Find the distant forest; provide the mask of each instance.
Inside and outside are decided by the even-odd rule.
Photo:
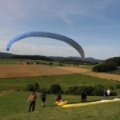
[[[92,70],[95,72],[107,72],[111,71],[118,70],[120,65],[120,57],[113,57],[115,58],[110,58],[106,60],[102,63],[95,66],[94,66]]]
[[[3,59],[23,59],[34,60],[38,60],[53,61],[57,61],[67,63],[71,64],[69,63],[85,63],[96,64],[103,61],[104,60],[95,59],[90,57],[88,58],[74,57],[61,57],[57,56],[57,57],[52,56],[48,56],[34,55],[17,55],[9,53],[1,53],[0,51],[0,58]]]

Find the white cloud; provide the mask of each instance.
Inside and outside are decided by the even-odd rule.
[[[85,1],[82,0],[78,1],[73,1],[61,0],[63,1],[55,0],[49,0],[51,1],[46,0],[42,1],[43,0],[12,0],[12,2],[8,0],[3,0],[5,1],[0,0],[1,1],[0,8],[0,17],[1,15],[0,20],[4,25],[6,24],[8,25],[13,23],[10,22],[14,22],[27,19],[28,21],[30,17],[32,19],[37,18],[41,19],[44,17],[51,18],[57,17],[69,24],[73,24],[71,20],[71,15],[77,15],[83,17],[91,17],[99,19],[99,20],[102,19],[106,18],[105,16],[101,15],[101,12],[105,9],[111,6],[114,1],[115,0],[105,0],[95,1],[97,0]]]

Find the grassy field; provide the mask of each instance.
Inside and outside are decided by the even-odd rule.
[[[85,106],[70,108],[63,108],[59,106],[55,106],[55,95],[47,95],[46,105],[45,109],[41,107],[41,102],[39,96],[37,98],[36,104],[36,108],[35,112],[29,113],[27,112],[28,108],[28,103],[27,101],[30,94],[30,92],[28,92],[22,91],[27,84],[38,82],[41,88],[49,88],[51,84],[55,83],[60,84],[63,90],[67,90],[69,86],[84,85],[92,85],[90,86],[98,85],[102,85],[108,88],[114,87],[115,89],[117,84],[120,84],[120,82],[107,80],[93,77],[86,76],[81,74],[73,74],[69,75],[62,75],[42,76],[38,77],[20,78],[8,78],[0,79],[0,90],[1,88],[0,97],[0,120],[27,120],[25,119],[34,120],[40,120],[38,119],[47,120],[56,120],[54,119],[63,120],[91,120],[108,120],[106,119],[113,120],[120,120],[119,113],[120,108],[118,107],[120,103],[118,102],[109,103],[94,105]],[[62,95],[63,99],[68,101],[70,103],[79,103],[81,102],[80,97],[79,95]],[[101,100],[105,99],[101,96],[88,96],[87,98],[88,102]],[[118,96],[112,96],[108,99],[119,98],[120,96],[120,90],[116,89],[117,93],[118,91]],[[3,94],[3,93],[6,88],[5,94]],[[17,89],[22,90],[20,91],[16,91]]]
[[[34,77],[18,78],[6,78],[2,79],[1,77],[0,82],[0,89],[3,90],[22,90],[29,84],[33,84],[37,82],[39,84],[40,88],[45,88],[49,89],[52,84],[59,84],[64,91],[68,89],[69,87],[74,86],[96,86],[100,85],[105,87],[106,88],[116,88],[116,86],[120,84],[120,82],[116,81],[101,79],[96,77],[92,77],[80,74],[72,74],[68,75],[58,75],[44,76]]]
[[[20,60],[14,59],[0,59],[0,65],[9,64],[19,64],[20,62]]]
[[[120,102],[116,102],[100,104],[84,106],[71,108],[63,108],[59,106],[55,106],[55,95],[47,95],[46,106],[45,108],[42,108],[41,103],[39,96],[37,98],[36,104],[36,108],[35,112],[28,113],[28,103],[27,101],[30,94],[30,92],[23,91],[29,83],[30,84],[39,83],[40,88],[45,88],[49,89],[52,84],[59,84],[64,91],[68,90],[69,87],[74,86],[98,86],[100,85],[110,89],[117,92],[119,96],[110,96],[109,100],[110,99],[116,98],[120,98],[120,89],[116,88],[116,86],[120,85],[120,81],[113,81],[113,79],[109,79],[109,80],[101,78],[98,77],[102,75],[100,74],[96,78],[96,76],[84,75],[83,76],[83,73],[76,72],[78,73],[68,71],[64,70],[58,70],[56,67],[54,70],[49,67],[46,67],[44,71],[47,74],[42,74],[42,76],[40,76],[41,72],[39,66],[37,69],[35,65],[30,66],[27,66],[28,69],[30,74],[38,74],[37,76],[33,76],[31,77],[26,75],[28,74],[29,73],[24,73],[26,70],[25,68],[19,69],[15,69],[13,66],[10,71],[13,77],[7,78],[8,77],[0,78],[0,120],[27,120],[25,119],[32,120],[56,120],[54,119],[61,120],[120,120],[119,112],[120,110]],[[80,97],[79,95],[62,95],[64,100],[66,100],[70,103],[79,103],[81,102]],[[101,100],[106,99],[101,96],[88,96],[87,98],[88,102]],[[18,76],[20,77],[14,77],[14,75],[16,75],[16,70],[19,73],[18,71],[20,71],[24,70],[23,73],[28,77],[24,77]],[[81,68],[85,68],[90,70],[92,66],[84,66]],[[61,71],[64,72],[58,75],[53,73],[57,72],[60,73]],[[7,72],[2,72],[2,68],[0,69],[1,73],[0,74],[4,74]],[[22,65],[22,67],[27,67],[25,66],[27,65]],[[15,72],[11,72],[14,68]],[[65,72],[66,71],[66,74],[62,74]],[[91,71],[88,71],[89,74]],[[5,62],[1,64],[5,64]],[[52,72],[52,74],[49,73]],[[78,66],[77,69],[78,71]],[[49,70],[47,69],[50,68]],[[86,73],[88,72],[83,72]]]
[[[92,105],[80,107],[68,108],[63,108],[59,106],[56,106],[54,105],[55,101],[55,96],[53,95],[47,95],[46,106],[45,108],[42,108],[39,96],[37,98],[36,104],[36,108],[35,112],[28,113],[27,111],[28,109],[28,104],[27,100],[30,93],[26,92],[20,92],[8,91],[10,92],[5,92],[7,93],[3,96],[0,96],[0,120],[27,120],[25,119],[32,120],[40,120],[38,119],[45,120],[56,120],[54,119],[61,120],[83,120],[119,120],[120,118],[119,113],[120,109],[119,105],[120,103],[118,102],[109,103]],[[69,101],[69,103],[80,103],[80,96],[71,96],[63,95],[63,97],[64,99]],[[94,96],[89,96],[88,99],[88,101],[92,101],[99,100],[103,99],[103,98],[99,96],[92,97]]]

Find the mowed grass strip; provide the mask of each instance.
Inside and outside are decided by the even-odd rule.
[[[90,71],[91,70],[83,68],[77,67],[56,67],[60,69],[69,71],[75,73],[82,73]]]
[[[81,73],[85,75],[101,78],[104,79],[113,80],[120,81],[120,75],[113,74],[103,73],[99,73],[90,71],[88,72]]]
[[[92,72],[90,69],[81,68],[77,67],[57,67],[63,70],[71,71],[71,72],[84,74],[84,75],[96,77],[104,79],[113,80],[120,81],[120,75],[115,74],[103,73]]]

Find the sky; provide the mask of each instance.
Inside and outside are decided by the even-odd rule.
[[[86,57],[92,57],[98,59],[104,60],[113,57],[120,57],[120,39],[119,41],[120,35],[120,0],[0,0],[0,52],[4,52],[16,54],[34,55],[55,56],[61,56],[65,57],[72,56],[80,57],[79,53],[71,46],[64,42],[53,39],[37,37],[32,37],[26,38],[14,43],[11,47],[10,51],[6,51],[6,47],[9,41],[13,38],[23,33],[31,31],[37,31],[50,32],[60,34],[68,37],[72,39],[78,43],[83,49]]]

